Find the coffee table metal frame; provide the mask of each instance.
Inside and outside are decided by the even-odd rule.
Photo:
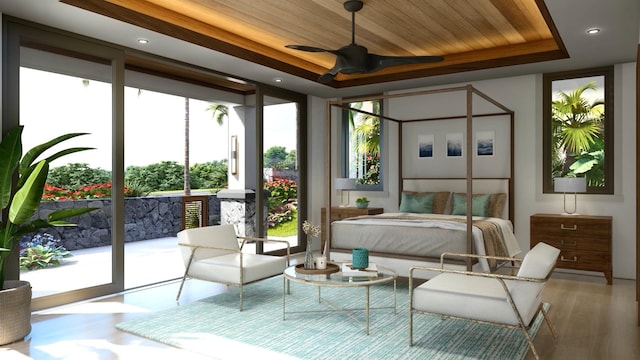
[[[324,312],[330,312],[335,311],[344,312],[354,320],[359,321],[350,312],[357,310],[365,310],[365,323],[366,334],[369,335],[369,314],[371,309],[393,309],[396,315],[397,295],[396,297],[397,281],[397,273],[391,269],[377,264],[378,272],[378,277],[356,277],[342,276],[341,272],[326,274],[306,274],[295,272],[295,266],[291,266],[285,269],[283,273],[283,322],[286,318],[286,314],[301,313]],[[286,299],[287,295],[290,291],[289,281],[314,286],[318,288],[318,302],[327,304],[334,309],[320,310],[294,311],[286,312]],[[365,308],[351,309],[353,308],[342,308],[321,297],[321,287],[365,287]],[[393,306],[370,308],[370,286],[383,284],[393,282]]]

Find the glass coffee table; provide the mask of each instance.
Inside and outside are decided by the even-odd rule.
[[[363,299],[365,304],[365,326],[366,334],[369,335],[369,313],[371,309],[393,309],[395,315],[397,301],[396,297],[397,273],[393,270],[385,266],[377,265],[378,275],[373,277],[357,277],[343,276],[341,272],[336,272],[328,274],[310,274],[297,272],[294,265],[286,268],[283,274],[283,320],[285,320],[287,314],[297,313],[320,312],[342,311],[346,313],[355,320],[357,320],[348,312],[361,309],[356,309],[342,308],[322,298],[321,291],[321,287],[365,288],[365,298]],[[295,311],[286,312],[286,300],[289,289],[289,281],[312,286],[316,286],[318,291],[318,302],[330,305],[333,309],[323,310]],[[393,306],[380,307],[370,308],[370,287],[377,285],[384,284],[393,282]]]

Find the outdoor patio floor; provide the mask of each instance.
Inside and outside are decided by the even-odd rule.
[[[29,271],[21,270],[21,279],[31,282],[34,298],[104,284],[111,282],[112,251],[110,246],[72,251],[73,256],[64,260],[63,265],[42,269]],[[162,238],[125,243],[125,289],[131,289],[147,285],[154,284],[183,277],[184,271],[184,265],[176,237],[166,237]],[[251,253],[255,249],[253,244],[246,244],[244,250]],[[293,236],[289,241],[293,247],[297,242],[297,237]],[[267,246],[265,250],[271,250]]]

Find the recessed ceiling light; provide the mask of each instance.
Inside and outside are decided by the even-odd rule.
[[[586,31],[586,33],[591,35],[599,33],[601,30],[598,28],[591,28]]]
[[[283,79],[278,77],[277,77],[273,79],[274,82],[279,83],[283,82]]]
[[[148,44],[149,42],[149,40],[144,38],[138,38],[137,41],[139,44]]]

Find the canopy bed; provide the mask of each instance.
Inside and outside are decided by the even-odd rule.
[[[409,267],[415,265],[432,266],[439,263],[442,251],[513,257],[521,251],[513,233],[514,185],[513,134],[514,112],[472,86],[466,86],[401,93],[393,93],[380,96],[327,102],[326,182],[327,186],[324,224],[326,244],[322,244],[322,249],[328,258],[334,260],[349,260],[352,248],[367,247],[372,261],[394,268],[402,276],[407,276]],[[332,179],[342,177],[340,157],[331,150],[341,147],[331,134],[337,133],[337,120],[344,109],[379,117],[385,127],[388,145],[394,142],[399,146],[389,145],[385,154],[389,157],[383,191],[398,203],[398,212],[387,208],[383,214],[357,217],[331,222],[331,211],[334,192]],[[350,107],[350,103],[382,98],[384,115],[377,115]],[[468,259],[463,262],[447,264],[452,268],[489,271],[498,264],[478,261],[474,263]]]

